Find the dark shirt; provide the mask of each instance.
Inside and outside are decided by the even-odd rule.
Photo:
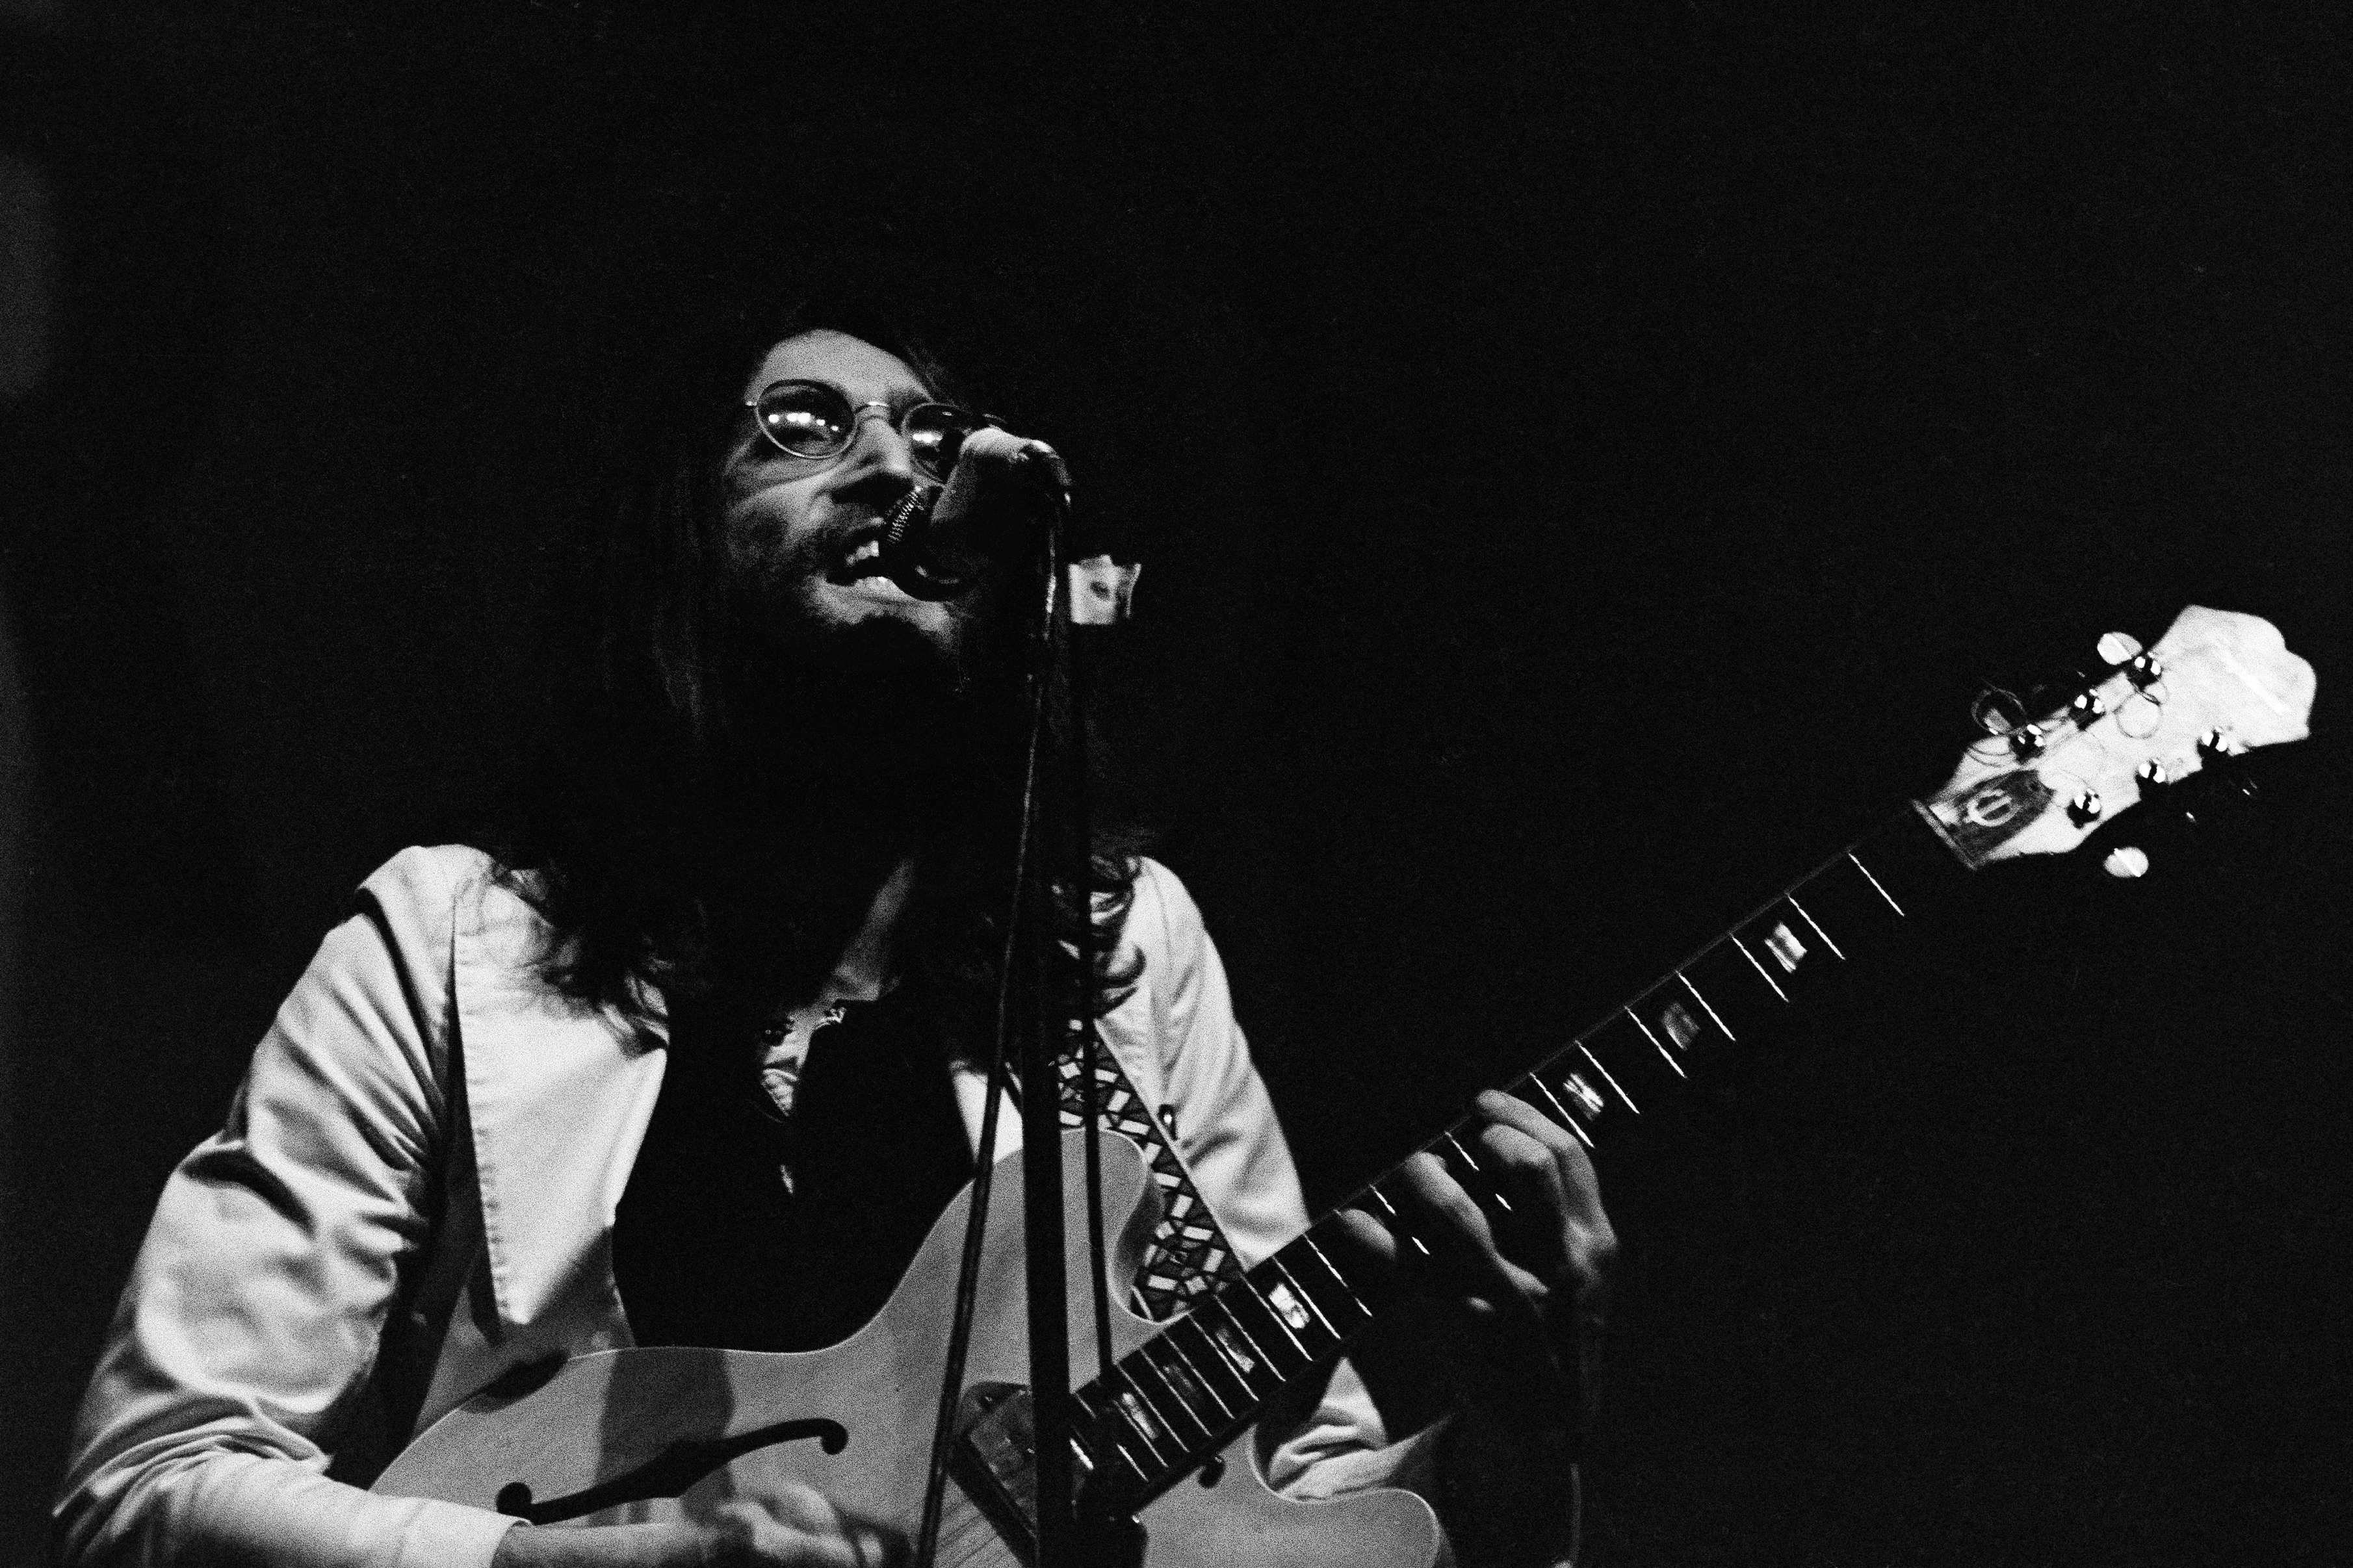
[[[781,1113],[759,1080],[755,1029],[692,1006],[674,1012],[664,1084],[616,1218],[615,1279],[638,1342],[769,1351],[813,1350],[844,1339],[880,1310],[937,1215],[972,1173],[971,1150],[954,1098],[941,1032],[924,1007],[896,998],[846,1005],[840,1021],[818,1026],[804,1060],[792,1114]]]

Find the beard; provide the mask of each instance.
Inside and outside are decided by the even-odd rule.
[[[987,723],[1012,716],[1005,700],[1018,686],[1016,642],[987,594],[954,606],[945,634],[893,615],[878,614],[846,622],[776,610],[774,595],[754,590],[732,605],[723,665],[723,698],[735,748],[755,772],[804,790],[849,791],[887,801],[988,749]]]
[[[734,637],[723,665],[726,740],[713,759],[704,833],[721,948],[734,950],[723,965],[753,982],[802,994],[813,987],[860,920],[879,883],[906,857],[924,861],[944,846],[995,840],[1018,810],[1010,789],[1023,731],[1018,662],[993,618],[976,614],[959,620],[960,637],[941,640],[895,616],[816,626],[757,622],[758,634]]]

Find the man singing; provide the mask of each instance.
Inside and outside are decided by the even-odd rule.
[[[882,520],[914,487],[952,483],[974,507],[1018,505],[1021,442],[968,413],[953,379],[916,342],[860,309],[805,306],[784,318],[734,322],[644,384],[643,462],[582,579],[545,761],[484,846],[408,849],[375,872],[280,1011],[219,1132],[188,1156],[167,1184],[83,1407],[57,1521],[72,1564],[878,1564],[902,1553],[918,1499],[891,1521],[854,1517],[807,1488],[733,1500],[683,1521],[536,1530],[488,1511],[362,1489],[411,1436],[516,1366],[633,1344],[807,1350],[840,1341],[881,1307],[932,1221],[974,1170],[1020,794],[1019,658],[998,572],[942,599],[914,598],[874,569]],[[1461,1562],[1555,1564],[1571,1557],[1583,1338],[1613,1242],[1578,1142],[1520,1100],[1485,1096],[1477,1148],[1514,1200],[1485,1211],[1427,1155],[1409,1165],[1399,1206],[1428,1256],[1363,1215],[1346,1221],[1368,1267],[1391,1277],[1456,1403],[1438,1426],[1392,1443],[1345,1362],[1307,1416],[1271,1444],[1268,1479],[1300,1499],[1400,1484],[1431,1498]],[[1183,886],[1157,863],[1107,844],[1088,887],[1057,889],[1065,921],[1095,923],[1094,1008],[1102,1041],[1170,1135],[1176,1162],[1243,1262],[1268,1255],[1306,1224],[1293,1162],[1232,1014],[1220,962]]]

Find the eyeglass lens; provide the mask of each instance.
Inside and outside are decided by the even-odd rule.
[[[847,449],[855,436],[857,413],[840,390],[822,383],[782,382],[765,388],[755,405],[762,429],[779,448],[797,458],[832,458]],[[972,415],[946,404],[924,403],[909,409],[896,422],[915,466],[932,479],[944,480],[954,465],[962,442],[977,423]]]

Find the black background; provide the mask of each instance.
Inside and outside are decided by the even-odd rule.
[[[2342,31],[2316,6],[2235,7],[2194,22],[2088,6],[1536,8],[1102,9],[1056,22],[778,5],[390,6],[16,7],[0,26],[0,145],[47,191],[48,370],[11,405],[1,580],[13,649],[5,1182],[0,1225],[3,1552],[31,1552],[72,1403],[164,1173],[218,1119],[250,1044],[354,882],[395,847],[438,834],[494,779],[524,691],[537,559],[586,488],[586,366],[659,316],[710,258],[772,255],[782,289],[822,257],[911,256],[964,278],[998,408],[1070,454],[1082,503],[1146,563],[1139,616],[1106,655],[1118,794],[1205,904],[1311,1189],[1329,1200],[1388,1163],[1480,1083],[1517,1068],[1952,764],[1980,684],[2025,685],[2082,660],[2111,626],[2151,638],[2190,601],[2264,615],[2322,671],[2316,741],[2283,755],[2260,813],[2115,884],[2084,856],[1990,872],[1903,954],[1603,1172],[1629,1254],[1591,1479],[1593,1559],[1602,1564],[2323,1562],[2342,1552],[2348,1510],[2344,1327],[2347,876],[2348,203]]]

